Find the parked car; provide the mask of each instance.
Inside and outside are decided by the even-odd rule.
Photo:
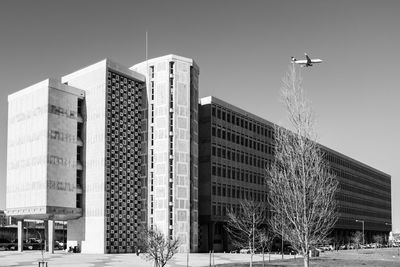
[[[17,250],[17,245],[16,245],[10,244],[12,245],[8,245],[8,250]]]

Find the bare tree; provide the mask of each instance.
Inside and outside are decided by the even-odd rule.
[[[225,227],[234,246],[238,248],[248,248],[251,254],[250,261],[250,267],[252,267],[253,257],[255,251],[257,238],[257,234],[260,228],[265,221],[265,208],[263,204],[259,202],[245,200],[240,203],[240,208],[236,213],[232,210],[228,212],[227,216],[228,216],[227,224]]]
[[[373,238],[374,242],[376,243],[376,247],[381,246],[384,240],[384,237],[382,235],[376,234],[378,235],[374,235]]]
[[[362,232],[358,231],[357,231],[351,235],[351,240],[352,242],[356,247],[358,251],[358,247],[359,249],[361,242],[362,244],[363,236]]]
[[[269,260],[270,263],[270,254],[273,242],[275,238],[275,234],[267,228],[261,228],[257,233],[257,237],[258,247],[261,248],[263,257],[263,267],[265,266],[265,262],[264,257],[266,251],[268,252]]]
[[[267,170],[268,202],[271,210],[274,215],[271,219],[271,225],[274,232],[283,236],[283,239],[291,243],[292,247],[304,257],[304,266],[309,266],[309,250],[325,240],[337,220],[335,194],[337,190],[338,183],[333,174],[329,171],[329,167],[325,161],[320,147],[316,141],[316,135],[314,131],[314,118],[309,104],[305,97],[300,78],[296,76],[296,69],[293,64],[283,80],[283,85],[281,90],[282,98],[288,112],[288,116],[291,126],[290,131],[280,127],[275,127],[274,137],[275,141],[275,159]]]
[[[169,238],[164,236],[162,232],[155,228],[151,229],[146,229],[148,228],[143,227],[139,236],[139,241],[141,244],[141,248],[145,251],[144,256],[146,260],[153,260],[156,267],[161,267],[165,266],[170,259],[177,253],[180,243],[178,239]]]

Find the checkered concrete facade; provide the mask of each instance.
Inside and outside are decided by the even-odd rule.
[[[141,169],[141,121],[143,110],[142,102],[145,97],[145,77],[107,59],[63,77],[62,81],[86,91],[84,111],[85,123],[84,132],[84,143],[85,147],[83,164],[84,172],[84,215],[77,220],[68,222],[68,245],[81,245],[82,252],[93,253],[119,253],[132,252],[137,244],[136,237],[139,225],[139,219],[141,191],[140,187],[142,176]]]

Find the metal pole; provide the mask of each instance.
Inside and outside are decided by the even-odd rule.
[[[362,225],[363,239],[363,246],[365,243],[364,230],[364,221],[362,221]]]
[[[365,221],[363,220],[354,220],[357,222],[361,222],[362,224],[362,228],[363,242],[363,246],[365,244],[364,235],[364,225]]]
[[[67,249],[66,248],[66,243],[65,228],[66,223],[64,220],[63,222],[63,250]]]

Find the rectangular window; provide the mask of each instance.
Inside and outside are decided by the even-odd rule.
[[[154,78],[154,66],[150,66],[150,77],[153,78]]]
[[[77,170],[76,174],[77,186],[80,186],[81,188],[82,184],[82,174],[83,174],[82,170]]]
[[[76,207],[78,208],[82,208],[82,194],[77,194],[76,197]]]

